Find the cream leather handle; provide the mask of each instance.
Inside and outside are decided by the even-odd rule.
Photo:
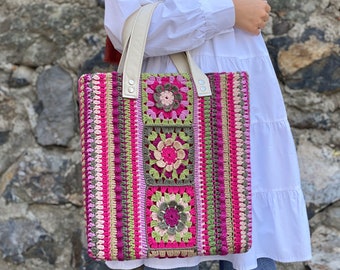
[[[138,98],[140,77],[147,36],[153,12],[159,2],[155,2],[141,7],[141,8],[129,17],[124,26],[123,39],[123,51],[121,60],[117,70],[123,74],[122,82],[123,90],[123,97],[136,99]],[[175,54],[170,57],[179,71],[180,72],[187,72],[191,74],[198,94],[198,96],[207,96],[211,95],[210,83],[208,78],[193,60],[189,52]]]

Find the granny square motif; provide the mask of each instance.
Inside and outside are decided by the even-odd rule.
[[[144,74],[142,76],[142,99],[143,121],[145,125],[167,125],[174,126],[185,125],[190,126],[193,122],[193,85],[188,74],[173,74],[169,75],[165,74],[160,74],[156,76],[153,74]]]
[[[81,75],[78,83],[80,127],[82,162],[82,171],[88,252],[91,257],[98,260],[128,260],[148,258],[164,258],[219,255],[247,252],[252,245],[250,145],[250,131],[248,76],[245,72],[215,73],[207,74],[213,95],[199,98],[190,75],[185,73],[157,74],[141,74],[140,93],[137,99],[122,98],[122,74],[116,72]]]
[[[144,159],[145,179],[147,184],[152,185],[158,185],[162,184],[175,185],[192,184],[194,177],[194,150],[193,129],[186,127],[182,128],[178,127],[162,127],[146,126],[144,129],[144,140],[143,145],[144,149],[143,153]]]

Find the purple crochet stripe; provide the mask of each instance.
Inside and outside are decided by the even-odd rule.
[[[112,88],[111,95],[112,103],[111,102],[113,134],[112,132],[111,136],[111,141],[113,145],[114,165],[114,170],[113,175],[110,176],[111,196],[112,200],[110,204],[113,210],[110,216],[111,220],[111,227],[116,228],[112,231],[116,231],[116,235],[111,235],[110,243],[114,252],[113,257],[122,260],[124,257],[123,251],[124,241],[124,225],[122,221],[123,214],[122,189],[122,181],[121,168],[122,164],[121,155],[121,148],[120,129],[119,116],[120,112],[119,109],[120,103],[119,105],[120,88],[119,81],[116,73],[109,74],[112,81]]]
[[[87,184],[88,174],[89,176],[88,168],[86,165],[90,155],[89,151],[87,151],[86,143],[86,139],[88,136],[88,126],[86,122],[88,118],[88,101],[88,90],[85,91],[85,88],[89,88],[87,81],[87,77],[90,75],[86,75],[79,78],[78,86],[79,100],[79,109],[80,131],[81,146],[82,152],[81,150],[82,156],[82,172],[83,190],[85,203],[85,207],[84,212],[86,220],[86,232],[89,236],[90,228],[90,220],[89,216],[90,212],[89,203],[89,189]],[[94,257],[94,255],[89,247],[88,249],[89,256]]]
[[[224,81],[225,77],[224,74],[216,73],[212,75],[214,83],[210,83],[215,86],[215,106],[211,106],[215,109],[214,119],[216,119],[216,133],[213,141],[216,142],[216,161],[217,167],[213,170],[218,173],[214,176],[219,184],[215,186],[215,194],[218,194],[215,203],[215,211],[217,215],[215,219],[219,229],[216,233],[216,253],[219,254],[224,255],[228,254],[227,234],[225,198],[225,185],[230,179],[227,166],[225,166],[224,161],[229,159],[229,152],[224,150],[228,143],[228,138],[224,134],[229,131],[225,121],[227,117],[226,108],[223,104],[225,101],[224,97],[226,93],[226,86]],[[224,90],[222,94],[222,89]]]

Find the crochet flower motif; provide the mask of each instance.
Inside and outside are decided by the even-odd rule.
[[[179,107],[182,100],[182,96],[179,92],[179,88],[175,85],[168,83],[163,85],[159,85],[155,88],[155,92],[153,96],[156,102],[155,106],[159,109],[163,109],[165,112],[169,112],[173,110],[175,110]]]
[[[192,232],[193,227],[191,210],[192,212],[193,210],[191,206],[192,200],[191,196],[185,192],[181,194],[167,193],[168,192],[163,193],[158,191],[152,196],[151,200],[155,203],[151,208],[151,227],[153,227],[152,237],[156,243],[162,242],[167,243],[171,242],[176,243],[184,242],[187,243],[193,237]]]
[[[156,184],[166,183],[170,185],[181,183],[191,183],[194,174],[193,169],[194,165],[193,154],[194,149],[193,142],[192,130],[186,127],[181,128],[173,127],[147,127],[146,125],[143,135],[143,145],[144,167],[147,184]]]
[[[174,169],[178,169],[186,155],[182,145],[179,141],[176,141],[172,138],[168,138],[164,141],[159,141],[157,148],[154,152],[154,156],[157,161],[156,164],[158,167],[163,168],[168,172],[172,172]]]
[[[142,78],[142,100],[143,122],[146,124],[159,124],[172,126],[182,124],[188,125],[192,124],[193,116],[193,88],[190,76],[185,74],[181,75],[175,74],[168,76],[160,74],[156,76],[153,74],[143,73]]]
[[[168,203],[164,202],[159,206],[159,210],[157,214],[158,219],[159,218],[160,222],[158,223],[158,227],[162,230],[166,230],[169,235],[172,236],[176,234],[176,232],[180,232],[184,230],[185,228],[185,224],[187,220],[187,215],[184,211],[184,206],[179,204],[175,201],[171,201]]]

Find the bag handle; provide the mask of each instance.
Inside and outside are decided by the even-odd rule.
[[[154,9],[156,8],[159,2],[155,2],[155,3],[144,5],[128,18],[124,26],[123,33],[123,53],[117,70],[123,74],[122,82],[123,90],[123,97],[128,98],[137,99],[139,92],[139,84],[142,65],[148,31]],[[175,54],[170,56],[179,72],[187,72],[191,73],[199,97],[200,96],[210,96],[211,94],[209,79],[197,65],[193,60],[189,52]]]

